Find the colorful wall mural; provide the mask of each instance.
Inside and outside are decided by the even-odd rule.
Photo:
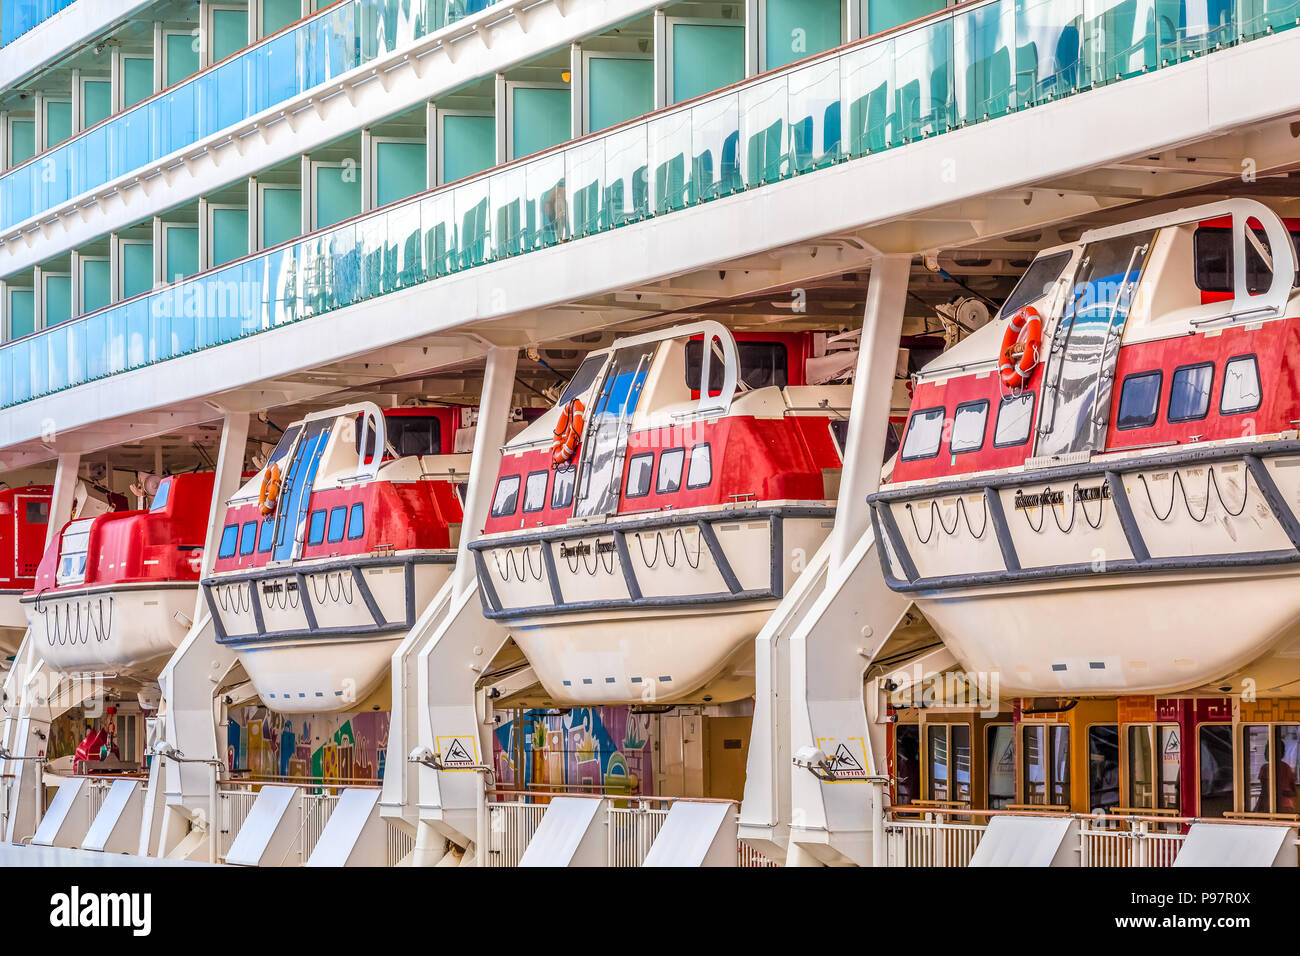
[[[227,763],[231,770],[245,771],[256,776],[294,777],[339,781],[365,781],[382,779],[386,756],[390,715],[388,711],[368,711],[355,714],[319,715],[283,715],[259,706],[247,706],[231,711],[227,735]]]
[[[497,726],[494,732],[494,763],[498,787],[510,789],[554,789],[564,786],[591,791],[649,795],[654,793],[653,733],[650,715],[633,713],[628,707],[577,708],[561,713],[533,710],[515,713],[514,718]]]

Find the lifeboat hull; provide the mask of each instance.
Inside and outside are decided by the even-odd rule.
[[[27,616],[21,604],[21,597],[24,591],[16,590],[0,590],[0,649],[6,656],[16,652],[27,629]]]
[[[321,713],[345,710],[370,694],[388,674],[391,655],[451,572],[456,554],[451,550],[354,559],[333,559],[212,576],[204,582],[205,597],[217,628],[217,641],[233,648],[267,707],[285,713]]]
[[[149,582],[136,585],[123,584],[101,587],[64,589],[23,596],[22,601],[37,653],[55,670],[74,673],[110,671],[123,676],[138,676],[151,679],[189,631],[197,597],[197,582]]]
[[[825,538],[833,523],[833,507],[777,505],[619,519],[598,526],[555,528],[494,536],[473,543],[485,615],[507,626],[551,698],[560,705],[649,704],[736,700],[754,693],[753,640],[784,593]]]
[[[1300,441],[1239,443],[1190,451],[1107,457],[1076,466],[984,476],[936,485],[902,486],[871,497],[884,574],[891,588],[909,594],[966,669],[996,675],[1003,694],[1122,694],[1166,692],[1229,684],[1245,666],[1270,659],[1269,683],[1300,677],[1300,647],[1292,648],[1300,618],[1300,521]],[[1294,652],[1295,667],[1283,666]]]

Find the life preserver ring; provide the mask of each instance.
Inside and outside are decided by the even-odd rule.
[[[554,430],[552,450],[552,458],[553,466],[558,467],[571,460],[581,440],[584,426],[584,405],[579,399],[573,399],[561,408],[559,419]]]
[[[262,481],[259,494],[259,506],[260,514],[264,518],[275,513],[281,488],[281,472],[278,464],[273,463],[264,475]]]
[[[1005,331],[1000,352],[999,371],[1002,382],[1007,388],[1022,388],[1028,384],[1040,360],[1042,333],[1042,318],[1034,307],[1028,306],[1018,311],[1011,319]]]

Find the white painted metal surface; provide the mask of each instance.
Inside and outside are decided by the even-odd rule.
[[[1214,823],[1195,823],[1190,828],[1180,853],[1172,865],[1176,867],[1293,867],[1297,865],[1297,828],[1293,826],[1251,826]]]
[[[1027,817],[999,816],[994,818],[970,858],[969,867],[1054,867],[1079,865],[1079,822],[1073,818]]]
[[[729,802],[701,802],[681,800],[673,803],[642,864],[647,867],[735,867],[737,863],[737,833],[735,806]]]
[[[606,814],[607,804],[603,798],[562,796],[552,799],[533,837],[519,860],[519,867],[583,867],[604,866],[607,861]]]
[[[227,863],[251,866],[295,866],[302,862],[295,856],[299,849],[298,833],[302,823],[303,792],[298,786],[268,786],[261,787],[249,813],[225,857]]]
[[[80,847],[90,825],[90,819],[87,793],[89,780],[84,777],[68,777],[61,782],[31,841],[34,845],[74,848]]]
[[[343,790],[336,799],[336,803],[304,865],[311,867],[382,866],[387,862],[385,825],[378,813],[379,789],[348,788]]]
[[[112,781],[81,845],[82,849],[110,853],[134,853],[138,848],[145,792],[144,782],[136,779],[119,779]]]

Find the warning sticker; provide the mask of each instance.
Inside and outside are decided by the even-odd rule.
[[[829,770],[835,779],[828,782],[836,782],[865,779],[868,775],[865,743],[863,738],[857,737],[841,741],[836,738],[818,738],[817,745],[828,756]]]
[[[477,738],[473,735],[456,735],[452,736],[438,736],[437,741],[440,760],[445,770],[470,770],[478,765],[477,752]]]

